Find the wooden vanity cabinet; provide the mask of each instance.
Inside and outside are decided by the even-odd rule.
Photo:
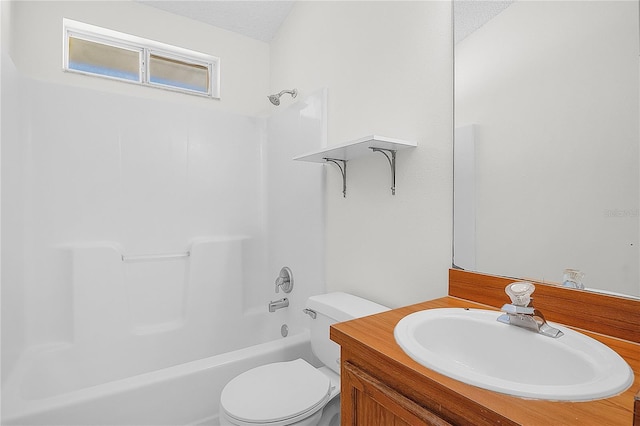
[[[343,365],[342,372],[342,403],[351,408],[348,412],[342,412],[342,425],[411,425],[422,424],[438,426],[452,425],[436,414],[423,407],[380,380],[360,369],[357,365],[348,362]]]
[[[615,299],[606,303],[615,303],[614,315],[609,315],[609,307],[605,307],[590,294],[584,295],[590,300],[571,300],[573,293],[567,295],[557,309],[553,304],[558,297],[554,294],[547,294],[543,287],[536,291],[542,294],[537,303],[545,314],[549,312],[552,320],[569,325],[571,318],[562,316],[569,310],[573,312],[595,310],[587,313],[598,318],[599,328],[594,333],[583,329],[582,332],[600,341],[619,353],[634,370],[635,381],[627,391],[606,399],[584,402],[559,402],[540,400],[528,400],[475,387],[447,377],[420,365],[407,356],[396,343],[393,334],[394,327],[403,317],[419,310],[439,308],[468,308],[491,309],[491,301],[451,296],[459,288],[473,282],[472,291],[479,291],[476,277],[459,276],[459,272],[453,272],[454,280],[450,280],[450,296],[354,320],[332,325],[330,332],[331,339],[341,346],[341,424],[345,426],[446,425],[575,425],[640,426],[640,402],[634,399],[640,388],[640,345],[637,334],[640,323],[640,304]],[[501,301],[504,281],[490,276],[481,294],[495,293],[495,301]]]

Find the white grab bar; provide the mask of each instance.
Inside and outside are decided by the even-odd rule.
[[[190,256],[190,251],[186,251],[188,252],[180,253],[156,254],[134,255],[128,255],[130,256],[122,255],[122,262],[139,262],[146,261],[163,260],[167,260],[183,258]]]

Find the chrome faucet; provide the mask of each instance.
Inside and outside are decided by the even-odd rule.
[[[532,283],[526,282],[515,282],[508,285],[505,290],[511,299],[512,303],[503,305],[501,310],[506,313],[497,318],[498,321],[503,323],[517,326],[529,329],[549,337],[557,338],[562,336],[563,332],[549,325],[540,311],[532,306],[532,301],[531,294],[535,291],[535,287]]]
[[[289,306],[289,302],[288,298],[284,298],[275,301],[271,301],[268,306],[269,310],[269,312],[275,312],[276,310],[284,308]]]
[[[293,286],[293,275],[291,269],[285,266],[286,267],[281,268],[279,275],[275,282],[275,292],[278,293],[281,287],[285,293],[291,293]]]

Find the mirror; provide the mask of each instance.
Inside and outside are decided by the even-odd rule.
[[[589,289],[640,297],[639,250],[640,195],[639,153],[639,14],[637,1],[456,1],[454,5],[455,55],[454,233],[454,266],[467,270],[560,284],[566,267],[585,272],[584,284]]]

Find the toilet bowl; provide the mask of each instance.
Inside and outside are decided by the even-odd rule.
[[[268,364],[251,369],[241,374],[228,383],[223,390],[220,401],[221,411],[221,419],[232,425],[256,425],[260,424],[277,425],[314,425],[318,424],[324,406],[339,393],[339,378],[333,371],[326,369],[318,369],[301,358],[291,361]],[[329,375],[334,375],[334,381]]]
[[[313,425],[332,426],[340,424],[339,415],[340,408],[339,399],[340,386],[339,367],[339,346],[329,339],[329,326],[334,323],[386,311],[388,307],[345,293],[337,292],[311,297],[306,303],[307,312],[312,313],[310,332],[311,336],[312,351],[324,365],[318,368],[303,359],[268,364],[251,369],[233,378],[223,389],[220,400],[220,425],[253,426],[259,425],[280,426],[300,426]]]

